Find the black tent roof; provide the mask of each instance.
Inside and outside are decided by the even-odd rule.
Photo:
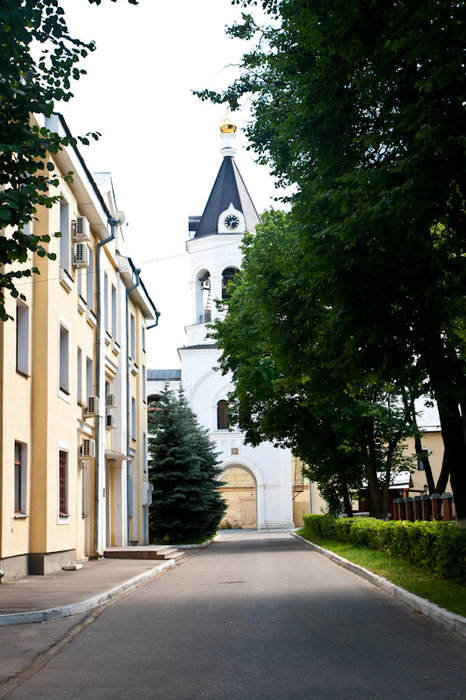
[[[218,233],[218,219],[221,213],[227,210],[232,203],[235,209],[242,212],[245,218],[246,229],[252,233],[260,219],[255,207],[232,155],[224,157],[216,179],[203,213],[201,217],[190,217],[190,230],[195,232],[194,239]]]

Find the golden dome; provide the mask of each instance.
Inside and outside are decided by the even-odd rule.
[[[227,133],[234,133],[237,131],[237,127],[234,123],[231,116],[231,110],[228,104],[225,114],[220,123],[220,130],[222,134]]]

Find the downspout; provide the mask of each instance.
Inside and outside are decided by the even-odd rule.
[[[103,332],[102,323],[100,265],[100,255],[102,247],[114,239],[116,226],[119,225],[119,220],[110,217],[108,221],[111,231],[110,235],[102,241],[97,244],[96,267],[97,327],[97,341],[96,364],[96,395],[99,399],[100,404],[101,386],[101,350],[103,346]],[[96,421],[95,430],[96,446],[97,444],[94,475],[94,532],[93,553],[95,557],[99,557],[103,554],[99,549],[100,519],[100,471],[102,463],[102,453],[100,444],[102,428],[102,422],[101,409],[99,405],[99,414]]]
[[[130,346],[129,331],[129,295],[140,285],[140,276],[141,270],[137,268],[134,271],[136,278],[135,284],[126,289],[126,409],[127,427],[126,434],[127,440],[126,451],[127,457],[129,457],[130,445],[130,396],[129,398],[130,382],[129,353]],[[130,538],[130,523],[129,519],[131,510],[130,505],[130,497],[131,495],[129,486],[130,482],[130,475],[127,461],[127,543],[129,546]]]
[[[0,332],[0,385],[2,388],[0,395],[0,464],[3,464],[4,448],[4,431],[3,427],[4,413],[4,397],[3,384],[5,376],[4,353],[4,331],[6,323],[1,321]],[[2,559],[4,551],[3,546],[3,517],[0,517],[0,563]],[[4,480],[3,467],[0,471],[0,495],[3,502],[3,488]],[[4,575],[4,571],[0,569],[0,582]],[[3,266],[1,266],[1,270],[3,271]]]
[[[151,325],[146,327],[146,330],[149,330],[153,328],[158,326],[158,322],[160,315],[161,312],[157,311],[155,313],[156,318],[155,323],[151,324]]]
[[[158,326],[159,319],[161,312],[155,309],[155,322],[149,326],[146,326],[146,331],[156,327]],[[147,510],[147,536],[149,533],[149,513]],[[146,395],[146,402],[147,400],[147,393]]]

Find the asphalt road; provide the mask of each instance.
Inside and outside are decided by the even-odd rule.
[[[42,668],[6,696],[10,698],[138,698],[210,700],[251,700],[411,698],[466,698],[466,640],[445,629],[356,576],[309,549],[288,534],[234,533],[222,535],[221,541],[189,557],[181,566],[110,605]]]

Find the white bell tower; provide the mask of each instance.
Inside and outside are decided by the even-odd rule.
[[[190,217],[187,247],[190,263],[191,320],[186,329],[186,344],[178,350],[181,363],[181,373],[174,370],[157,370],[157,379],[150,382],[150,391],[161,391],[167,379],[173,384],[181,381],[190,405],[217,448],[223,473],[234,482],[239,475],[249,483],[247,498],[241,490],[241,499],[229,506],[235,519],[236,510],[241,509],[241,522],[249,527],[252,521],[257,529],[293,527],[291,453],[289,449],[277,448],[267,441],[255,447],[246,444],[238,427],[228,425],[228,395],[233,390],[232,377],[217,370],[220,353],[213,340],[207,337],[207,325],[219,315],[214,301],[228,294],[228,284],[242,265],[240,245],[245,230],[254,233],[259,217],[234,159],[235,154],[234,143],[237,129],[228,110],[220,124],[222,162],[203,214]]]
[[[240,242],[246,230],[254,232],[259,217],[234,160],[236,152],[234,145],[237,128],[232,119],[229,108],[220,124],[220,129],[222,142],[221,153],[223,160],[215,182],[202,216],[190,217],[190,237],[186,244],[190,260],[191,322],[186,328],[188,346],[208,344],[212,342],[206,337],[206,325],[219,316],[214,300],[223,298],[227,292],[228,283],[240,268],[241,262]]]

